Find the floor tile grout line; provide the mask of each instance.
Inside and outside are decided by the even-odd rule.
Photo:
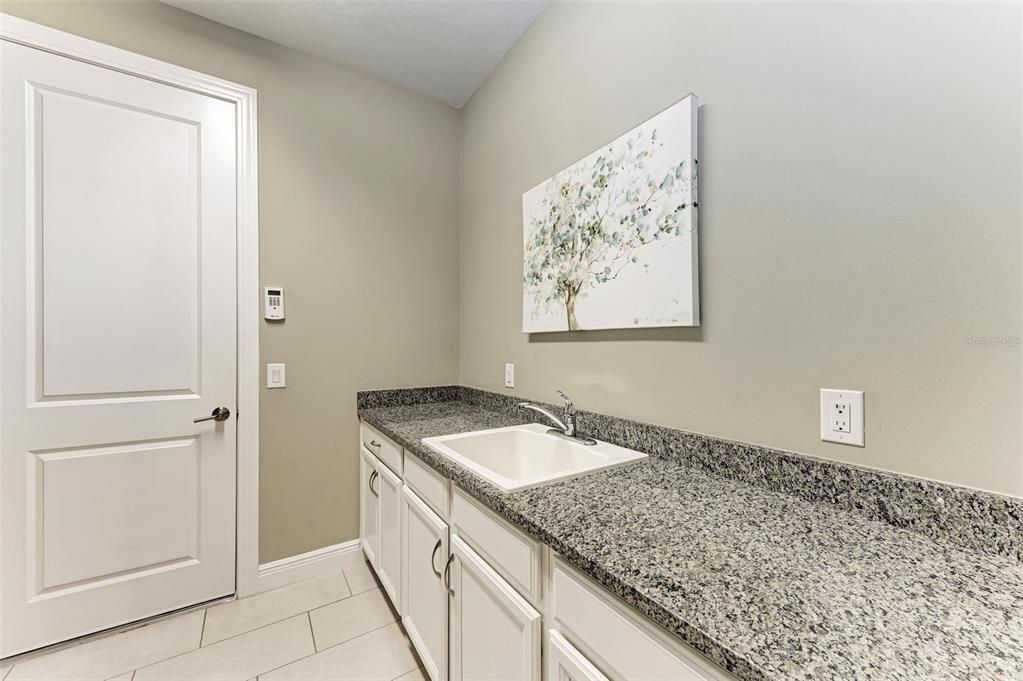
[[[311,616],[310,611],[306,611],[308,625],[314,649],[314,654],[319,651],[316,642],[316,638],[315,634],[311,620]]]
[[[208,615],[209,608],[203,610],[203,620],[200,635],[199,643],[198,648],[203,648],[203,642],[205,630],[205,626]]]
[[[354,598],[354,597],[370,593],[375,590],[379,591],[383,593],[382,589],[375,587],[375,588],[355,594],[351,594],[343,598],[310,608],[307,612],[311,612],[335,605],[344,601]]]
[[[348,579],[346,569],[341,567],[341,573],[346,585],[350,595],[355,595],[352,590],[350,583]]]
[[[29,658],[17,664],[20,664],[34,660],[42,660],[52,655],[57,655],[66,651],[72,650],[80,646],[85,646],[100,641],[112,641],[119,637],[133,632],[140,631],[156,621],[149,624],[116,633],[89,641],[84,641],[77,644],[35,657]],[[133,681],[138,670],[147,667],[193,652],[202,648],[194,648],[147,664],[134,670],[130,669],[119,673],[111,679],[131,672],[131,680]],[[169,622],[179,618],[183,618],[196,613],[199,609],[195,609],[160,619],[158,622]],[[5,681],[6,676],[18,665],[14,665],[0,677],[0,681]],[[203,627],[205,623],[205,613],[208,608],[203,608]]]
[[[278,624],[292,618],[300,616],[304,612],[299,612],[254,628],[211,642],[206,646],[201,645],[204,634],[207,615],[209,608],[203,608],[203,620],[199,643],[199,647],[158,660],[147,664],[132,671],[132,681],[134,681],[134,676],[139,670],[153,666],[181,656],[189,654],[232,639],[250,633]],[[369,589],[358,594],[354,594],[348,584],[347,574],[341,569],[342,575],[348,588],[349,595],[342,598],[319,605],[311,609],[318,609],[332,605],[348,599],[356,595],[360,595],[371,592],[374,589],[380,590],[378,586]],[[331,648],[377,630],[384,627],[379,627],[351,638],[326,647],[322,650],[327,650]],[[187,612],[167,618],[162,621],[169,621],[179,617],[183,617],[196,611]],[[14,668],[13,665],[0,676],[0,681],[4,681]],[[136,629],[119,632],[108,638],[113,638],[127,633]],[[308,619],[310,610],[305,611]],[[315,635],[313,635],[314,641],[314,650],[315,648]],[[47,655],[42,655],[39,660]],[[241,602],[237,600],[229,602]],[[310,625],[311,628],[311,619],[309,619]],[[401,620],[394,620],[399,622]],[[55,653],[61,651],[54,651]]]
[[[304,613],[300,612],[293,615],[290,615],[281,619],[266,624],[219,640],[211,643],[207,646],[202,647],[184,652],[158,661],[156,661],[139,668],[140,669],[153,666],[160,663],[207,648],[211,647],[232,639],[272,626],[293,618],[298,617]],[[337,645],[341,644],[377,630],[382,626],[369,631],[352,638],[324,648],[323,650],[326,650]],[[352,597],[350,596],[330,602],[316,608],[317,609],[338,603]],[[395,621],[400,623],[400,619]],[[362,593],[368,593],[367,591]],[[307,613],[310,611],[304,611]],[[310,621],[310,627],[311,625],[311,619]],[[314,643],[314,649],[315,647],[315,641]],[[298,659],[304,659],[303,657]],[[2,678],[0,681],[4,681]],[[392,622],[387,624],[392,624]]]
[[[34,649],[6,658],[19,660],[10,669],[18,665],[60,654],[74,649],[135,632],[204,610],[211,606],[217,606],[237,599],[232,595],[197,603],[129,622]],[[0,677],[0,681],[4,681],[4,677]]]
[[[208,649],[214,646],[232,639],[279,624],[290,619],[301,617],[301,612],[244,632],[213,642],[206,646],[186,651],[143,666],[136,670],[136,672],[173,659]]]
[[[284,617],[245,631],[239,632],[230,636],[215,641],[211,641],[208,645],[214,645],[262,628],[273,625],[298,616],[310,610],[299,611]],[[318,605],[310,609],[314,610],[330,606],[351,598],[351,594],[342,598]]]
[[[423,670],[423,667],[417,663],[416,666],[409,670],[400,674],[392,679],[391,681],[396,681],[402,677],[407,675],[414,671]]]
[[[322,650],[302,657],[264,672],[261,672],[259,676],[273,672],[303,660],[309,658],[358,639],[397,623],[400,625],[400,621],[396,620],[370,630],[351,638],[339,642],[326,647]],[[402,635],[406,635],[402,627]]]

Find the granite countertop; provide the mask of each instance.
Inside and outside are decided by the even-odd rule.
[[[631,465],[529,490],[507,494],[421,444],[421,438],[524,423],[528,420],[458,400],[359,410],[360,416],[518,527],[537,538],[660,625],[742,679],[1023,679],[1023,565],[1007,556],[989,555],[824,505],[698,470],[671,459],[654,457]]]

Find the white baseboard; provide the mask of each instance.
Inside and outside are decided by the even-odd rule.
[[[257,591],[261,592],[282,587],[303,580],[338,572],[353,553],[358,552],[360,548],[358,539],[329,546],[305,553],[259,565]]]

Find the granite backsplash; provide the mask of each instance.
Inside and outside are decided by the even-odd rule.
[[[579,431],[595,438],[660,457],[665,457],[707,472],[813,502],[827,504],[859,515],[990,554],[1004,556],[1023,563],[1023,499],[1011,497],[761,446],[713,437],[593,412],[578,411]],[[522,415],[516,404],[524,399],[470,387],[455,385],[358,392],[357,406],[362,409],[460,400],[492,411]],[[557,412],[561,405],[537,402]]]

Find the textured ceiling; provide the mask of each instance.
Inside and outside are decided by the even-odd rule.
[[[550,0],[465,0],[458,2],[431,0],[164,0],[160,1],[292,48],[324,58],[460,108],[546,6]]]

